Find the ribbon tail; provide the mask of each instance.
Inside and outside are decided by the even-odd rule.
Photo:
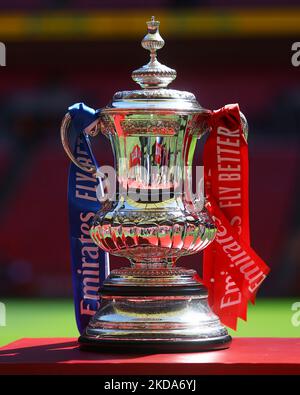
[[[218,227],[216,239],[204,252],[203,280],[208,289],[210,303],[213,311],[217,314],[224,325],[236,330],[238,318],[246,320],[248,301],[254,302],[258,288],[270,270],[268,267],[250,246],[248,195],[248,145],[243,133],[238,104],[226,106],[212,113],[211,122],[211,131],[204,148],[205,188],[208,202],[207,207]]]
[[[100,180],[89,173],[77,168],[75,164],[71,163],[69,171],[68,190],[69,224],[73,293],[76,321],[79,332],[82,333],[87,325],[90,319],[100,307],[99,296],[99,289],[110,271],[109,259],[109,255],[93,243],[89,233],[90,223],[95,214],[101,208],[96,192],[98,184]],[[73,153],[74,156],[78,161],[83,160],[87,163],[91,163],[98,169],[98,165],[92,152],[90,142],[88,137],[83,131],[90,123],[94,122],[97,116],[95,111],[80,103],[68,108],[72,118],[72,125],[77,136]]]

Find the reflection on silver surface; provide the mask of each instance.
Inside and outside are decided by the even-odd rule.
[[[221,339],[228,336],[226,329],[220,323],[217,317],[212,313],[207,300],[207,292],[204,287],[200,287],[199,292],[195,295],[130,296],[102,295],[102,304],[101,308],[92,319],[84,335],[91,339],[100,339],[124,341],[165,341],[169,342],[207,340],[220,338]],[[132,269],[128,268],[113,271],[105,285],[123,287],[132,285],[137,287],[144,286],[146,291],[147,287],[175,287],[181,285],[199,285],[196,280],[194,271],[179,268],[165,269]]]
[[[101,348],[107,340],[112,340],[111,346],[115,347],[132,340],[139,346],[146,342],[156,344],[172,344],[172,350],[176,351],[176,343],[193,343],[194,350],[225,348],[230,344],[230,337],[208,305],[207,292],[194,271],[174,267],[178,258],[199,252],[209,245],[215,237],[216,228],[204,205],[204,196],[194,197],[191,187],[193,157],[198,139],[210,130],[211,112],[202,108],[192,93],[166,89],[167,85],[176,77],[176,71],[158,63],[156,52],[164,43],[158,31],[159,23],[153,19],[148,24],[148,32],[142,42],[143,47],[150,51],[150,63],[133,72],[132,78],[144,89],[131,91],[117,92],[109,105],[100,111],[99,123],[96,127],[110,140],[115,159],[117,186],[115,198],[105,201],[100,211],[95,215],[90,231],[92,239],[98,246],[111,254],[128,258],[131,264],[128,268],[113,270],[104,283],[101,292],[101,308],[91,320],[80,340],[83,343],[99,344]],[[247,125],[244,117],[243,122],[246,131]]]
[[[109,132],[105,130],[111,142],[116,157],[118,186],[116,200],[108,203],[96,214],[91,230],[91,235],[94,241],[103,249],[115,255],[128,257],[133,263],[149,265],[160,262],[166,265],[172,265],[177,258],[184,255],[195,253],[201,250],[213,240],[216,229],[205,208],[195,210],[188,167],[192,165],[195,147],[199,136],[206,131],[200,128],[205,122],[206,115],[200,114],[185,115],[173,114],[167,116],[145,112],[144,114],[114,115],[106,116],[106,123],[110,123]]]
[[[90,323],[86,333],[89,336],[100,336],[107,339],[117,337],[124,340],[153,339],[158,340],[162,339],[167,340],[196,340],[222,336],[227,335],[226,329],[220,326],[219,320],[211,311],[207,304],[207,298],[192,297],[184,298],[177,297],[176,299],[164,298],[156,300],[146,299],[135,299],[125,298],[125,300],[114,299],[104,300],[101,313],[96,314]]]

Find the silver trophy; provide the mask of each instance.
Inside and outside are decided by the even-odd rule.
[[[111,271],[100,289],[101,306],[79,339],[81,347],[115,351],[196,351],[222,349],[229,347],[231,339],[226,329],[209,307],[206,289],[200,281],[195,270],[176,267],[177,258],[200,252],[213,241],[216,233],[216,227],[203,203],[204,197],[193,195],[191,191],[191,169],[196,141],[209,131],[209,111],[201,107],[192,93],[166,88],[176,77],[176,71],[160,63],[157,59],[157,51],[165,45],[159,31],[159,22],[153,18],[147,23],[148,32],[142,41],[142,47],[150,51],[150,63],[132,72],[132,79],[142,87],[136,90],[117,92],[109,105],[100,110],[98,124],[88,133],[94,137],[99,130],[110,140],[115,158],[117,186],[115,199],[107,199],[94,217],[90,232],[91,237],[98,246],[111,254],[129,259],[131,266]],[[66,136],[68,123],[65,119],[62,126],[63,145],[71,160],[86,171],[95,172],[94,167],[86,168],[75,160],[69,148]]]

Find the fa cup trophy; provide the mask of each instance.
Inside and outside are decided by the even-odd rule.
[[[210,132],[210,111],[201,107],[192,93],[167,88],[176,77],[176,71],[160,63],[157,59],[157,51],[165,45],[159,31],[159,22],[153,18],[147,23],[148,32],[142,41],[142,47],[150,51],[150,63],[132,72],[132,78],[142,89],[115,93],[109,105],[95,112],[89,127],[82,123],[82,131],[85,137],[95,137],[100,130],[110,141],[115,158],[115,166],[117,183],[115,197],[102,202],[100,210],[96,212],[90,224],[90,237],[98,247],[110,254],[130,259],[130,266],[111,271],[100,287],[100,306],[78,339],[82,347],[116,351],[124,349],[131,351],[194,351],[224,349],[230,346],[231,338],[226,329],[210,308],[206,289],[195,270],[181,268],[176,265],[180,257],[197,253],[205,248],[214,240],[217,228],[200,196],[193,197],[191,183],[193,157],[197,140]],[[69,145],[71,118],[68,112],[63,121],[61,131],[63,145],[67,154],[76,165],[87,173],[96,174],[96,166],[84,164],[76,159]],[[246,119],[241,115],[244,131],[246,134]]]

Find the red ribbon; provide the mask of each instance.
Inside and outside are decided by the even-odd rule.
[[[204,148],[204,176],[207,199],[207,207],[213,217],[218,229],[215,241],[204,250],[203,281],[208,288],[209,302],[213,310],[218,316],[223,324],[236,330],[238,318],[247,319],[247,305],[249,300],[254,303],[257,290],[269,271],[268,267],[250,246],[249,219],[248,174],[248,145],[243,133],[238,104],[232,104],[212,112],[211,121],[211,130]]]

